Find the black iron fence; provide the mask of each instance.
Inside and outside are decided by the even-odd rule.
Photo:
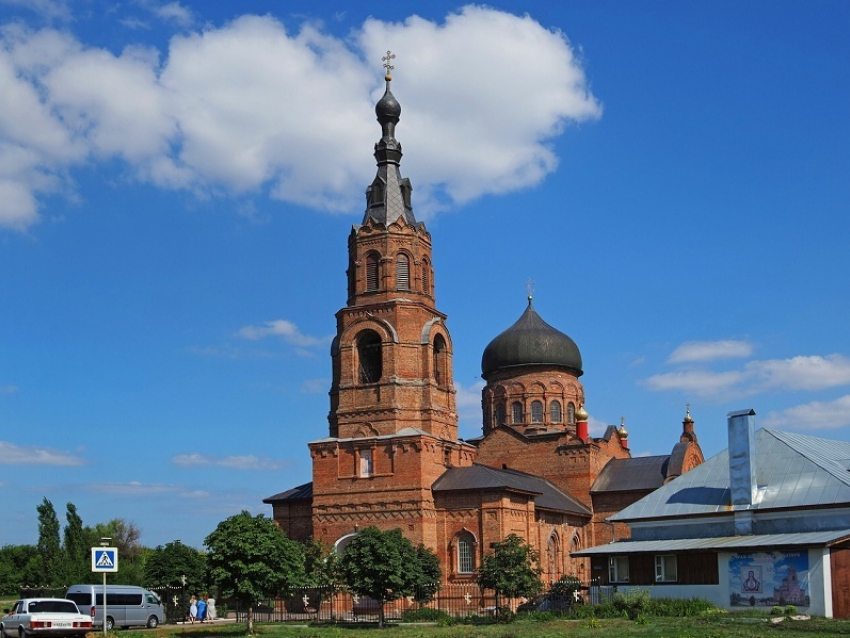
[[[613,594],[612,588],[591,583],[581,586],[577,593],[560,596],[546,594],[530,599],[509,599],[499,598],[495,591],[480,588],[476,583],[443,585],[428,603],[418,603],[416,596],[403,597],[383,604],[385,620],[397,621],[414,616],[425,620],[428,614],[420,610],[435,610],[456,618],[495,615],[500,607],[517,611],[529,610],[562,612],[577,604],[598,604],[609,601]],[[330,588],[299,588],[286,598],[269,599],[254,607],[253,613],[255,622],[321,621],[326,622],[369,622],[377,620],[381,603],[368,597],[360,597],[347,591]],[[247,608],[235,606],[236,622],[245,622],[247,618]]]

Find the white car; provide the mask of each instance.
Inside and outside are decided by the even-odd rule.
[[[0,638],[29,638],[35,636],[72,636],[81,637],[92,630],[92,616],[82,614],[74,602],[66,599],[48,598],[32,598],[17,600],[7,614],[0,618]]]

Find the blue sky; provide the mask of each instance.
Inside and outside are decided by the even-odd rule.
[[[362,219],[365,189],[375,174],[372,146],[381,134],[372,109],[383,89],[381,57],[389,48],[396,54],[393,89],[404,110],[396,135],[405,148],[402,172],[414,184],[414,210],[433,235],[437,307],[449,315],[462,438],[480,433],[480,358],[485,345],[523,313],[528,279],[541,317],[575,339],[583,355],[587,404],[594,433],[625,416],[634,454],[669,454],[689,402],[706,457],[725,448],[725,413],[752,407],[760,425],[838,439],[850,438],[850,220],[850,6],[849,2],[490,2],[486,7],[442,2],[421,3],[0,0],[0,491],[5,507],[0,544],[37,541],[36,506],[46,495],[61,513],[73,501],[87,525],[119,517],[135,522],[149,547],[177,539],[198,547],[220,520],[243,509],[271,514],[261,499],[311,479],[307,442],[326,436],[334,312],[344,305],[347,232]]]

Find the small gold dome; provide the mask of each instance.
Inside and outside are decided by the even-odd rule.
[[[618,433],[621,439],[627,439],[628,437],[628,432],[625,426],[625,417],[621,417],[621,421],[620,428],[619,427]]]
[[[578,422],[587,422],[589,415],[585,409],[583,405],[578,408],[576,412],[575,417]]]

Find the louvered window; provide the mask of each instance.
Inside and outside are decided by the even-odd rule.
[[[399,254],[396,260],[396,286],[397,290],[410,290],[410,261],[408,256],[404,254]]]
[[[575,424],[575,405],[570,401],[567,406],[567,422],[570,424]]]
[[[366,264],[366,291],[373,291],[378,290],[379,284],[379,258],[376,254],[371,254],[367,257]]]
[[[562,407],[560,401],[555,400],[550,403],[550,421],[553,423],[560,423],[562,420]]]

